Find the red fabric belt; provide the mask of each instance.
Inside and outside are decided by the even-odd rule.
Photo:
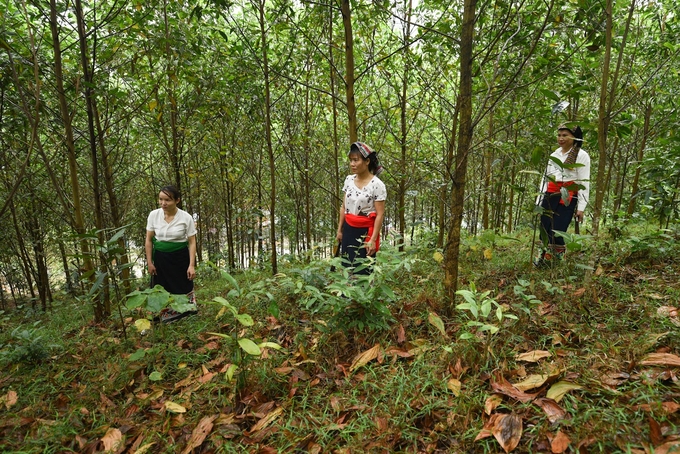
[[[556,182],[548,181],[547,192],[550,193],[560,193],[563,186],[567,188],[575,185],[575,181],[561,182]],[[578,195],[578,191],[567,190],[569,194],[568,201],[567,205],[571,204],[572,198]],[[565,205],[564,199],[560,198],[560,204]]]
[[[374,211],[367,216],[362,216],[350,214],[349,213],[345,214],[345,221],[351,226],[357,228],[368,228],[368,231],[366,241],[367,243],[369,241],[373,234],[375,222],[377,215]],[[375,241],[376,249],[376,253],[379,249],[380,245],[380,237],[379,232]]]

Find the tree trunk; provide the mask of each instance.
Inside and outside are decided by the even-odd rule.
[[[353,36],[351,18],[350,0],[342,0],[341,9],[345,34],[345,76],[346,98],[347,110],[348,114],[349,132],[350,143],[355,143],[358,139],[358,126],[355,99],[355,81],[354,70],[355,68],[353,46]]]
[[[97,136],[95,130],[95,122],[94,118],[95,108],[93,71],[89,70],[87,37],[81,0],[76,0],[75,4],[78,29],[81,62],[85,83],[85,97],[88,122],[88,130],[90,146],[91,167],[94,204],[95,223],[97,230],[97,236],[100,248],[104,247],[105,242],[104,237],[103,212],[101,202],[102,197],[100,192],[99,171],[97,147]],[[101,322],[111,314],[110,297],[108,290],[108,277],[103,281],[100,297],[94,300],[94,312],[95,322]],[[108,259],[101,254],[100,272],[107,273],[106,263]]]
[[[90,276],[92,283],[94,279],[92,272],[94,268],[92,263],[89,245],[84,236],[86,229],[82,211],[80,186],[78,176],[78,165],[72,125],[63,83],[63,69],[55,0],[50,0],[50,24],[54,57],[54,74],[61,119],[64,126],[64,141],[66,145],[72,198],[73,226],[79,237],[79,244],[83,259],[83,271]]]
[[[265,25],[265,0],[260,0],[259,5],[259,20],[262,51],[262,69],[264,78],[265,112],[265,133],[267,150],[269,159],[270,181],[270,214],[269,212],[270,224],[271,260],[272,274],[278,274],[276,243],[276,174],[275,159],[271,134],[271,106],[270,79],[268,57],[268,48],[267,33]]]
[[[473,131],[472,114],[472,73],[475,15],[475,11],[477,0],[464,0],[463,20],[460,38],[460,89],[458,98],[459,116],[458,144],[453,175],[451,198],[451,218],[446,247],[444,264],[445,272],[444,282],[445,288],[445,295],[449,302],[448,311],[452,313],[458,279],[459,254],[462,218],[464,209],[465,186],[468,157],[471,144]]]
[[[635,212],[636,203],[640,177],[642,168],[642,162],[644,158],[644,151],[646,146],[646,142],[650,131],[650,121],[652,110],[652,106],[651,102],[647,102],[645,112],[645,117],[643,133],[641,142],[637,152],[637,164],[633,182],[631,188],[631,194],[627,209],[627,215],[630,216]]]

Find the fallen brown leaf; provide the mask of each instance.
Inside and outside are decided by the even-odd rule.
[[[4,404],[7,410],[9,410],[12,406],[16,404],[18,400],[18,396],[15,390],[9,390],[5,396],[0,397],[0,403]]]
[[[283,412],[283,407],[278,407],[259,420],[251,429],[248,434],[252,434],[256,432],[265,428],[280,416]]]
[[[381,349],[380,344],[376,344],[370,349],[361,353],[355,357],[350,368],[350,372],[353,372],[358,369],[364,366],[374,359],[378,358]]]
[[[550,357],[551,353],[547,351],[543,350],[534,350],[532,351],[516,355],[515,360],[519,361],[532,362],[536,362],[544,358]]]
[[[673,366],[680,366],[680,357],[676,355],[669,353],[650,353],[640,361],[639,365],[650,365]]]
[[[551,442],[551,449],[552,453],[556,454],[560,454],[566,451],[570,443],[569,437],[560,430],[553,438]]]
[[[191,437],[188,442],[185,448],[182,452],[182,454],[188,454],[198,447],[201,446],[208,434],[212,431],[213,425],[213,421],[218,418],[218,414],[213,416],[208,416],[201,419],[201,420],[193,431]]]
[[[502,396],[498,394],[492,394],[491,396],[486,399],[484,407],[485,408],[485,412],[487,415],[491,415],[491,414],[502,402]]]
[[[566,414],[567,414],[565,410],[560,407],[555,400],[547,398],[537,398],[533,403],[539,406],[546,414],[550,422],[554,423],[561,420],[565,418]]]
[[[538,393],[531,394],[520,391],[516,388],[503,377],[502,373],[496,372],[492,378],[491,383],[492,389],[496,392],[510,397],[521,402],[526,403],[535,399],[538,395]]]
[[[517,447],[522,436],[523,426],[522,418],[518,415],[514,414],[501,414],[496,419],[496,423],[492,431],[494,436],[506,453],[509,453]]]
[[[120,430],[115,428],[110,428],[101,440],[103,444],[105,451],[116,451],[120,445],[122,441],[122,434]]]
[[[662,444],[664,442],[664,438],[659,423],[650,416],[648,419],[650,430],[650,440],[653,446],[657,446]]]

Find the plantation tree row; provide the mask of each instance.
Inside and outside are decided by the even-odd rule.
[[[0,276],[2,301],[29,297],[47,310],[55,289],[64,289],[92,302],[96,321],[109,316],[112,303],[130,290],[129,271],[143,272],[144,226],[161,186],[170,182],[181,188],[183,208],[198,217],[198,258],[231,269],[266,265],[276,274],[280,257],[327,255],[333,241],[349,144],[358,139],[377,149],[387,171],[382,175],[389,192],[385,225],[391,241],[422,242],[445,250],[445,286],[450,297],[455,292],[461,231],[510,231],[531,222],[534,200],[547,155],[556,148],[554,131],[560,122],[575,121],[585,130],[585,146],[593,160],[591,207],[592,232],[619,219],[654,219],[664,228],[676,221],[680,177],[677,100],[680,25],[671,1],[578,0],[457,2],[431,0],[300,2],[275,0],[178,2],[170,0],[89,2],[85,0],[38,2],[5,2],[0,18],[0,173]],[[553,116],[552,105],[568,100],[567,111]]]

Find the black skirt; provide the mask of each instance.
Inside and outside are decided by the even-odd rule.
[[[151,280],[151,286],[160,285],[168,292],[172,294],[180,294],[185,295],[193,291],[194,286],[193,281],[188,279],[187,272],[190,262],[189,247],[177,251],[171,252],[163,252],[156,250],[154,253],[154,264],[156,268],[156,275],[152,275]]]
[[[365,240],[368,233],[368,227],[354,227],[350,225],[345,221],[343,225],[343,231],[341,249],[342,260],[343,266],[351,268],[360,266],[362,259],[366,259],[367,255],[367,250],[365,244]],[[372,270],[370,267],[362,267],[355,272],[358,274],[370,274]]]

